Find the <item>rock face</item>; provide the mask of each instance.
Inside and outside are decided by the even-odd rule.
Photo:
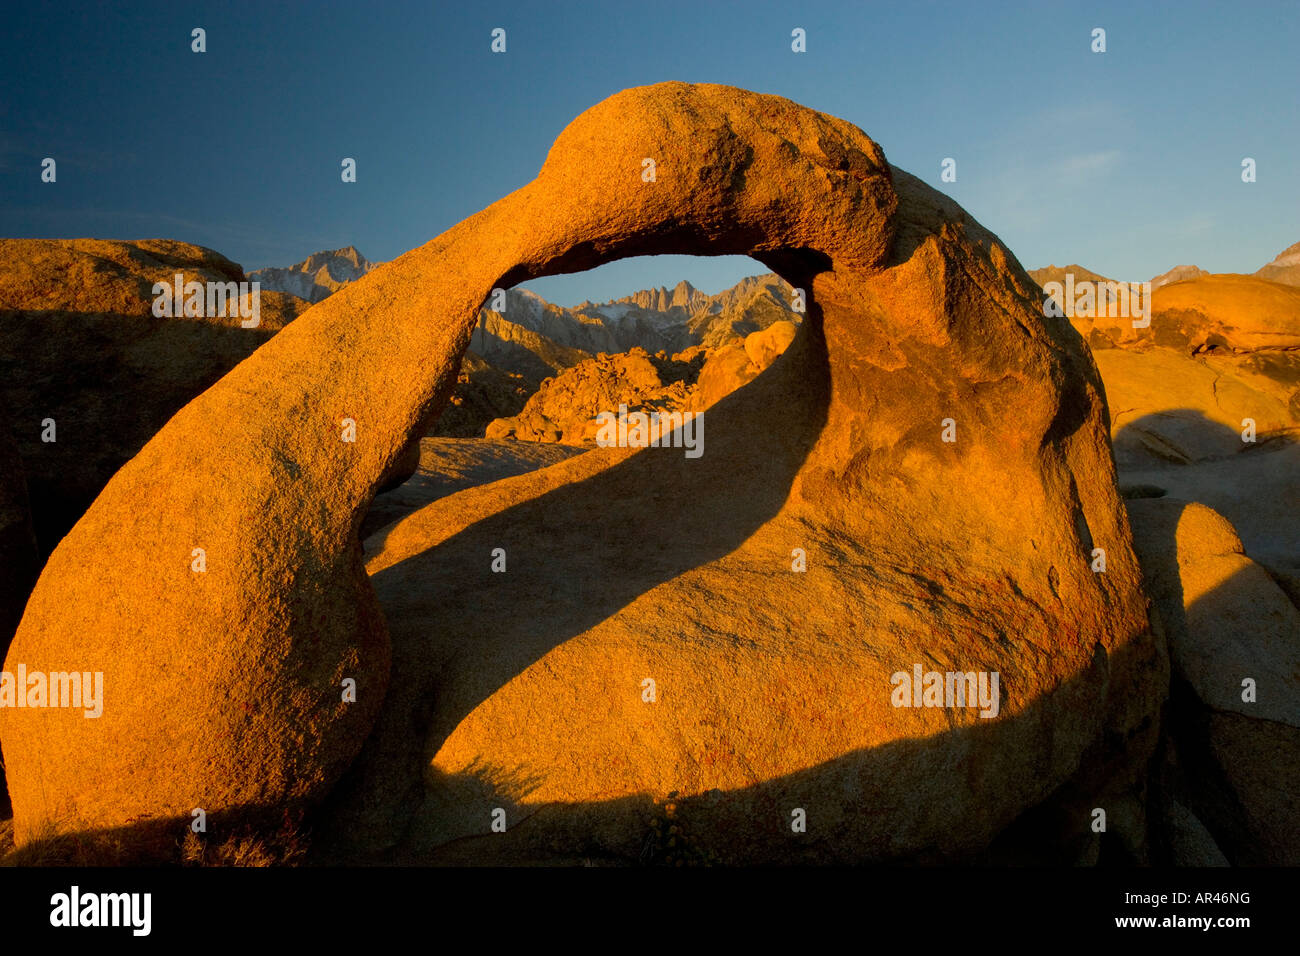
[[[408,823],[410,852],[490,831],[496,806],[516,825],[500,849],[536,844],[640,852],[652,801],[679,792],[703,847],[736,859],[866,859],[969,850],[1069,779],[1090,751],[1141,748],[1161,697],[1161,668],[1112,466],[1100,380],[1078,336],[1065,322],[1043,319],[1038,291],[999,242],[947,199],[899,169],[857,127],[785,100],[720,86],[671,83],[623,91],[585,112],[560,133],[537,179],[428,243],[348,285],[295,321],[178,413],[111,481],[47,563],[6,660],[35,669],[103,670],[106,700],[101,719],[29,709],[0,712],[19,844],[46,828],[85,828],[322,798],[382,719],[332,809],[352,837],[394,843]],[[384,473],[441,410],[490,290],[620,257],[665,253],[750,254],[807,295],[808,314],[794,343],[763,375],[709,410],[705,454],[692,460],[676,449],[598,449],[558,465],[448,497],[391,527],[367,567],[355,531]],[[998,717],[982,720],[974,707],[893,707],[891,675],[914,668],[1000,673]],[[643,157],[659,157],[657,182],[640,180]],[[1107,573],[1090,570],[1092,548],[1107,549]],[[191,571],[191,548],[206,548],[206,574]],[[808,834],[790,831],[796,808],[807,809]],[[339,700],[343,679],[356,679],[356,704]],[[356,422],[356,441],[340,441],[342,418]],[[398,662],[388,694],[391,628]],[[807,571],[791,570],[794,549],[806,553]],[[940,441],[948,418],[958,440]]]
[[[699,375],[698,386],[692,398],[694,408],[704,410],[755,378],[789,347],[797,333],[797,325],[790,321],[777,321],[763,330],[751,333],[742,341],[729,344],[710,352]]]
[[[1231,524],[1204,505],[1168,498],[1130,502],[1136,546],[1167,632],[1175,686],[1168,717],[1170,741],[1162,789],[1170,810],[1170,843],[1175,854],[1210,857],[1217,848],[1235,865],[1297,865],[1300,861],[1300,665],[1300,612],[1264,569],[1248,558]],[[1184,847],[1184,840],[1200,821],[1214,839],[1197,841],[1202,850]]]
[[[242,317],[154,317],[154,282],[172,283],[176,273],[197,282],[247,282],[241,267],[211,250],[174,241],[34,240],[0,239],[0,403],[9,406],[11,427],[27,476],[34,527],[43,554],[48,554],[94,499],[111,476],[145,444],[179,408],[216,381],[307,307],[305,302],[280,293],[261,291],[257,328],[242,328]]]
[[[705,356],[698,354],[690,361],[671,359],[661,353],[657,356],[648,355],[643,349],[635,348],[626,353],[600,356],[587,360],[551,379],[544,381],[519,414],[494,421],[487,426],[485,437],[492,439],[512,438],[529,441],[594,444],[599,425],[596,418],[603,411],[618,415],[623,404],[629,412],[643,411],[663,414],[687,410]]]
[[[1154,294],[1151,328],[1120,333],[1093,353],[1107,389],[1116,457],[1123,482],[1210,506],[1230,520],[1252,556],[1278,575],[1300,574],[1300,449],[1300,290],[1249,276],[1213,275],[1165,286]]]
[[[1254,420],[1257,437],[1279,436],[1299,424],[1291,412],[1288,394],[1258,377],[1239,374],[1229,361],[1195,357],[1172,350],[1158,348],[1139,350],[1099,350],[1094,356],[1106,386],[1112,409],[1116,456],[1122,472],[1169,464],[1186,465],[1258,451],[1258,445],[1242,441],[1243,420]]]

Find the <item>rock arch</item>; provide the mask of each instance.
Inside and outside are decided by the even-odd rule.
[[[106,700],[98,720],[68,711],[6,710],[0,720],[19,843],[45,831],[98,828],[216,809],[319,800],[353,759],[378,714],[389,676],[389,638],[356,541],[360,520],[383,475],[438,414],[452,386],[479,308],[491,290],[545,274],[579,271],[619,257],[670,252],[751,255],[808,292],[821,320],[807,331],[824,362],[825,424],[791,486],[790,499],[818,503],[825,522],[879,533],[897,519],[890,560],[905,566],[909,544],[939,565],[930,584],[967,609],[956,626],[981,662],[996,662],[976,627],[984,611],[1019,648],[1015,666],[1021,705],[1082,674],[1062,707],[1090,700],[1095,711],[1071,714],[1061,742],[1042,741],[1042,719],[1029,731],[1046,774],[1035,795],[1065,778],[1103,728],[1131,732],[1152,705],[1140,668],[1152,654],[1137,570],[1115,487],[1099,379],[1079,339],[1064,322],[1043,319],[1033,286],[999,243],[947,199],[887,163],[881,149],[853,125],[778,98],[720,86],[671,83],[623,91],[582,114],[561,133],[535,181],[315,306],[182,410],[115,477],[52,556],[31,598],[5,666],[104,672]],[[1097,669],[1095,656],[1137,644],[1139,664]],[[1108,542],[1109,574],[1089,572],[1084,539]],[[958,419],[959,444],[939,445],[940,420]],[[907,401],[881,401],[890,377],[911,391]],[[338,687],[347,676],[357,680],[358,702],[342,703]],[[344,418],[356,421],[356,442],[339,441]],[[927,653],[914,628],[898,646]],[[1106,690],[1123,682],[1134,692],[1123,704]],[[190,569],[195,547],[205,548],[206,572]],[[646,157],[656,159],[655,182],[640,178]],[[1032,636],[1007,635],[1017,624],[1033,625]],[[935,635],[951,624],[936,612]]]

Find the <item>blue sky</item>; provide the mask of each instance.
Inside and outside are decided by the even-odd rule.
[[[290,264],[317,250],[353,244],[371,259],[386,260],[424,242],[534,177],[556,135],[577,113],[622,88],[672,79],[724,83],[780,95],[850,120],[881,144],[890,160],[946,191],[1004,240],[1026,267],[1076,262],[1117,278],[1143,279],[1183,262],[1222,272],[1253,271],[1300,238],[1300,28],[1296,4],[723,2],[539,3],[241,3],[93,5],[63,9],[8,5],[0,46],[0,236],[170,237],[212,247],[249,268]],[[747,258],[654,257],[529,284],[562,305],[686,279],[712,293],[760,269]],[[341,184],[338,164],[345,155],[358,159],[358,183]],[[58,183],[40,183],[40,161],[48,155],[58,160]],[[1242,184],[1240,161],[1249,155],[1258,163],[1258,182]],[[190,53],[190,29],[206,28],[208,53]],[[507,54],[490,53],[490,30],[507,29]],[[808,53],[790,52],[790,30],[806,29]],[[957,183],[938,181],[944,157],[957,159]],[[1092,28],[1107,29],[1107,53],[1090,52]]]

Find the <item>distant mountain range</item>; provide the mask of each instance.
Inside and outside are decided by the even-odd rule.
[[[1274,260],[1257,271],[1254,275],[1274,281],[1292,285],[1300,285],[1300,241],[1281,252]]]
[[[743,342],[748,335],[784,320],[798,322],[802,317],[793,310],[790,287],[776,275],[752,276],[715,295],[708,295],[684,280],[673,287],[648,288],[602,304],[585,301],[572,309],[556,305],[527,289],[508,289],[500,311],[483,308],[471,339],[469,360],[485,364],[465,371],[475,383],[493,371],[521,379],[519,386],[493,380],[494,408],[509,409],[545,381],[600,355],[625,353],[638,347],[651,355],[689,359],[693,351],[717,349]],[[248,274],[266,287],[317,302],[377,267],[350,245],[342,249],[317,253],[290,267],[261,269]],[[1298,242],[1256,272],[1255,277],[1300,287],[1300,246]],[[1040,284],[1063,281],[1068,272],[1078,280],[1115,281],[1076,264],[1030,270],[1029,275]],[[1179,265],[1151,279],[1153,290],[1210,275],[1197,265]]]
[[[502,310],[482,309],[469,349],[492,366],[537,383],[600,353],[622,353],[638,347],[653,355],[662,352],[669,355],[697,347],[714,348],[738,341],[781,320],[800,320],[793,308],[790,287],[774,274],[751,277],[716,295],[709,295],[683,281],[670,290],[665,287],[643,290],[607,303],[584,302],[575,308],[558,307],[528,289],[508,289]],[[254,270],[248,277],[261,281],[263,288],[282,291],[316,303],[377,267],[352,246],[342,249],[317,253],[290,267]]]
[[[1279,283],[1300,286],[1300,241],[1284,250],[1273,260],[1256,271],[1253,275]],[[1116,281],[1075,264],[1062,267],[1052,265],[1027,271],[1040,286],[1052,281],[1063,283],[1066,272],[1073,274],[1075,281],[1086,280],[1097,282]],[[1150,279],[1153,291],[1163,286],[1212,274],[1196,265],[1177,265],[1171,269]]]
[[[362,277],[376,266],[351,245],[341,249],[319,252],[296,264],[285,268],[264,268],[248,273],[249,280],[259,281],[263,288],[292,294],[313,303],[319,302],[344,285]]]

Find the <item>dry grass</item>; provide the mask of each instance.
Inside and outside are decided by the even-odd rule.
[[[188,819],[113,831],[40,836],[15,849],[12,820],[0,821],[0,866],[35,867],[60,866],[220,866],[253,867],[302,865],[309,848],[308,833],[301,818],[286,812],[278,827],[246,823],[227,826],[210,819],[212,833],[198,834],[189,829]]]

